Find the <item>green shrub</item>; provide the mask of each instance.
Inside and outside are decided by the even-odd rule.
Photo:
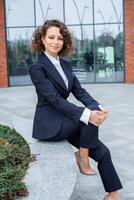
[[[8,128],[10,127],[0,125],[0,199],[3,200],[12,200],[17,196],[24,196],[28,194],[28,193],[27,189],[25,185],[22,181],[22,179],[24,176],[28,167],[28,165],[30,161],[30,150],[28,145],[24,139],[13,129]]]

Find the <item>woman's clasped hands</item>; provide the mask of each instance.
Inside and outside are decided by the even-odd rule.
[[[107,109],[104,109],[100,111],[96,110],[91,111],[90,118],[89,119],[89,123],[90,123],[98,127],[102,124],[107,117],[109,112]]]

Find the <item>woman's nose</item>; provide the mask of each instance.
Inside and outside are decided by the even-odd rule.
[[[55,44],[58,43],[58,39],[55,38],[54,41]]]

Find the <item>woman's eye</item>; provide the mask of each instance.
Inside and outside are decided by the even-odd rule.
[[[49,36],[48,38],[54,40],[52,39],[57,39],[53,36]],[[61,38],[57,38],[58,40],[63,41],[63,40],[62,36]]]
[[[49,36],[49,39],[54,39],[54,37],[53,36]]]

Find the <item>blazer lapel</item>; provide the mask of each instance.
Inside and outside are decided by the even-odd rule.
[[[43,65],[45,69],[49,74],[60,86],[61,87],[68,92],[68,88],[66,86],[64,81],[59,73],[53,64],[49,59],[43,52],[39,57],[39,61],[41,61],[41,63],[45,64]]]
[[[68,80],[68,90],[70,91],[72,87],[73,80],[72,71],[70,70],[70,66],[67,65],[67,62],[64,61],[64,59],[60,58],[60,63],[66,76]]]

